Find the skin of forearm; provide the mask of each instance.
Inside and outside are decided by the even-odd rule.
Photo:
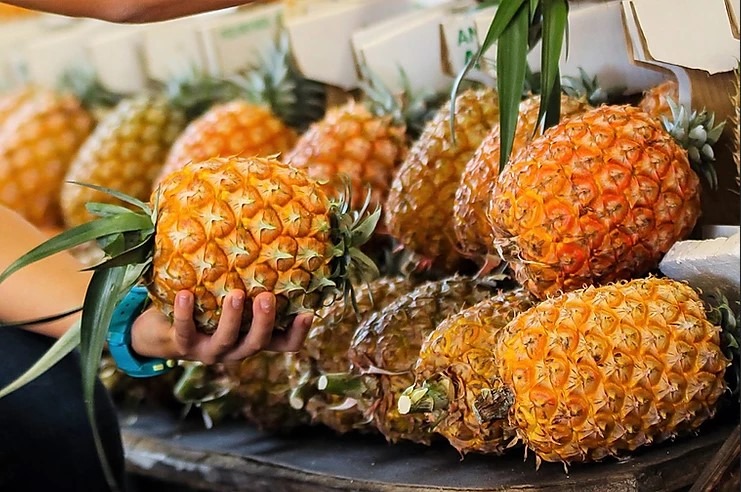
[[[256,2],[241,0],[61,0],[11,0],[7,2],[18,6],[36,10],[74,17],[89,17],[117,23],[147,23],[168,20],[203,12],[217,10]]]
[[[68,311],[81,306],[91,276],[90,272],[81,272],[82,266],[71,254],[63,252],[28,266],[16,272],[0,284],[0,319],[4,322],[14,322],[45,317]],[[0,206],[0,272],[18,258],[49,237],[9,209]],[[26,329],[49,336],[60,337],[78,317],[74,315],[53,322],[27,326]]]

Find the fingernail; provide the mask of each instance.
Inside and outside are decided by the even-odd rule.
[[[233,308],[241,308],[244,300],[242,294],[234,294],[231,300],[231,305],[232,303]]]
[[[177,295],[177,297],[176,302],[178,306],[183,307],[187,307],[189,303],[189,297],[187,293],[182,293]]]
[[[313,322],[313,316],[306,316],[302,323],[304,329],[309,329],[311,326]]]
[[[267,313],[271,312],[271,311],[273,307],[273,302],[272,297],[269,297],[262,299],[260,304],[263,311]]]

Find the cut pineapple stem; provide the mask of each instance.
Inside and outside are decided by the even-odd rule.
[[[448,378],[440,381],[423,383],[421,387],[411,386],[403,392],[398,401],[397,406],[398,411],[403,415],[411,413],[429,413],[438,410],[443,410],[447,408],[449,404],[449,390],[450,386]]]
[[[357,395],[364,393],[367,389],[362,377],[346,373],[332,373],[321,375],[317,381],[317,389],[326,393],[342,396]]]
[[[309,399],[317,393],[317,382],[315,377],[304,377],[300,382],[291,392],[289,396],[289,403],[292,408],[296,410],[301,410]]]

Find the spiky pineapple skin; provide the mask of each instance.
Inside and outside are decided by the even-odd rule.
[[[168,153],[167,159],[154,183],[159,183],[166,175],[180,168],[189,162],[203,161],[213,157],[246,156],[269,156],[284,153],[293,147],[297,138],[296,132],[284,124],[268,107],[240,100],[235,100],[229,102],[215,105],[202,115],[191,122],[175,141]]]
[[[481,422],[475,411],[475,402],[479,395],[486,391],[493,392],[502,388],[497,376],[496,363],[492,352],[505,326],[516,316],[533,306],[535,300],[524,288],[517,288],[501,292],[445,319],[424,341],[414,369],[416,385],[426,381],[446,380],[452,383],[451,401],[441,417],[437,412],[428,413],[428,420],[435,424],[434,431],[442,435],[461,453],[476,452],[502,455],[508,442],[514,435],[514,430],[504,421]]]
[[[343,191],[342,184],[343,175],[350,179],[352,195],[352,206],[357,209],[361,207],[369,190],[371,194],[371,206],[382,205],[387,197],[393,174],[407,154],[404,126],[394,124],[390,116],[378,117],[362,104],[352,101],[329,109],[322,120],[312,124],[295,145],[285,156],[285,162],[298,168],[305,169],[309,176],[315,179],[326,181],[325,192],[332,197]]]
[[[0,202],[19,213],[35,225],[43,227],[59,225],[61,221],[59,197],[64,177],[78,150],[93,129],[93,119],[74,96],[39,88],[20,91],[5,101],[0,116]]]
[[[317,378],[323,374],[346,372],[350,370],[350,362],[346,355],[353,336],[359,324],[373,313],[384,308],[402,295],[411,291],[415,285],[413,281],[402,277],[383,277],[358,288],[356,292],[356,298],[359,311],[357,315],[351,306],[340,300],[317,311],[314,322],[300,351],[296,353],[288,355],[291,387],[295,389],[304,384],[315,385]],[[357,406],[340,410],[332,409],[345,401],[343,397],[320,392],[310,396],[305,403],[304,408],[312,418],[313,422],[321,423],[339,433],[344,433],[357,429],[368,430],[367,426],[362,425],[366,420],[365,415]]]
[[[230,391],[232,395],[239,399],[241,414],[250,422],[256,425],[263,430],[284,432],[310,422],[309,414],[303,411],[292,408],[289,402],[290,392],[288,354],[275,352],[261,352],[238,363],[224,364],[224,370],[227,376],[233,381],[234,385]]]
[[[672,80],[668,80],[645,91],[638,105],[644,112],[659,120],[663,117],[671,118],[672,113],[671,108],[668,103],[667,98],[671,98],[674,102],[678,101],[678,85],[676,81]]]
[[[4,122],[5,120],[36,92],[36,88],[32,86],[24,86],[19,88],[11,90],[0,95],[0,127]]]
[[[276,295],[277,327],[287,328],[295,314],[303,309],[316,309],[323,300],[323,282],[329,278],[333,249],[330,226],[332,205],[318,183],[308,178],[305,173],[273,159],[253,158],[215,158],[207,161],[189,164],[167,176],[153,194],[151,202],[158,203],[154,253],[149,290],[154,305],[171,316],[175,294],[185,288],[195,294],[195,320],[198,328],[207,333],[213,332],[217,325],[224,296],[232,289],[244,290],[247,296],[243,327],[247,329],[251,321],[251,300],[261,292],[270,291]]]
[[[456,99],[455,130],[455,144],[453,143],[450,128],[451,117],[449,103],[444,104],[431,121],[427,123],[421,135],[412,146],[407,157],[396,172],[385,207],[385,222],[390,234],[399,240],[404,247],[430,260],[442,269],[454,269],[462,258],[456,249],[453,217],[455,196],[463,170],[487,134],[499,120],[499,109],[497,93],[490,89],[464,91]]]
[[[413,369],[425,338],[447,317],[492,295],[496,290],[496,283],[485,279],[478,280],[469,277],[455,276],[443,280],[426,282],[407,294],[402,296],[380,311],[375,312],[357,328],[348,351],[348,356],[356,374],[364,374],[365,385],[373,391],[357,402],[369,421],[392,443],[402,439],[429,445],[433,437],[432,430],[424,415],[416,414],[401,415],[397,408],[397,399],[407,387],[414,383]],[[388,373],[371,372],[379,369]]]
[[[660,259],[676,241],[685,237],[691,232],[700,214],[700,180],[690,166],[686,153],[656,121],[637,108],[628,106],[601,106],[559,123],[534,140],[510,162],[498,179],[489,207],[489,215],[496,242],[510,263],[518,280],[539,298],[597,283],[603,283],[640,276],[656,267]]]
[[[729,362],[720,348],[720,329],[708,321],[703,303],[692,288],[681,282],[653,277],[575,291],[543,302],[513,320],[501,336],[495,352],[501,378],[514,394],[514,403],[510,410],[510,421],[517,429],[518,436],[543,460],[570,462],[596,460],[615,455],[695,429],[713,415],[716,402],[725,389],[724,373]]]
[[[459,186],[456,192],[453,211],[455,232],[460,250],[466,254],[474,257],[494,253],[491,246],[491,231],[487,214],[487,209],[493,188],[499,174],[500,144],[500,125],[496,124],[484,139],[462,173]],[[535,95],[527,98],[520,103],[518,110],[519,115],[514,137],[511,155],[516,155],[535,135],[541,96]],[[561,117],[566,118],[572,115],[581,113],[592,107],[585,100],[565,95],[561,96]]]
[[[157,96],[140,96],[124,100],[106,115],[83,145],[65,176],[65,180],[101,186],[119,191],[143,201],[150,197],[153,181],[161,169],[170,147],[185,126],[185,117],[183,113],[170,107],[165,98]],[[124,205],[123,203],[107,194],[85,187],[70,183],[64,183],[61,193],[61,206],[66,227],[73,227],[87,222],[95,218],[86,208],[88,201]]]

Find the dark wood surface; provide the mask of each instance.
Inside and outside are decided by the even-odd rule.
[[[570,491],[589,492],[676,491],[689,489],[712,460],[737,423],[709,425],[698,435],[648,448],[623,461],[609,460],[602,463],[571,466],[567,474],[561,464],[545,463],[536,471],[532,455],[524,461],[521,450],[504,457],[469,455],[462,460],[456,451],[442,443],[428,447],[406,443],[388,444],[380,437],[356,435],[336,436],[324,428],[302,429],[284,437],[262,432],[243,422],[229,422],[207,431],[199,420],[180,421],[171,414],[161,411],[141,411],[133,422],[123,418],[122,428],[128,464],[131,473],[195,490],[222,491],[334,491],[338,490],[391,492],[448,491]]]

